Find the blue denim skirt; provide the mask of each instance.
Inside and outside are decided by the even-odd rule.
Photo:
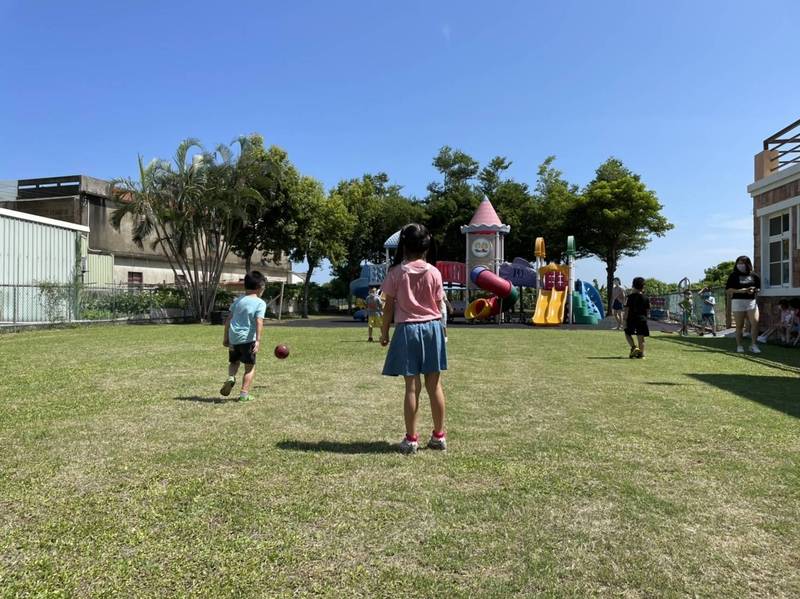
[[[402,323],[396,325],[390,344],[382,374],[390,376],[410,376],[438,372],[447,370],[447,353],[441,319],[431,321]]]

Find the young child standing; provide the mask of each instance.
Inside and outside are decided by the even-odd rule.
[[[649,337],[649,328],[647,322],[647,316],[650,309],[649,299],[643,295],[645,280],[643,277],[635,277],[632,283],[633,289],[627,298],[625,310],[625,320],[626,324],[625,331],[626,339],[630,347],[629,358],[645,358],[645,337]],[[637,335],[638,346],[634,343],[633,336]]]
[[[368,342],[373,342],[373,328],[380,328],[382,323],[383,306],[383,302],[376,287],[370,288],[370,290],[366,300],[366,307],[368,323]]]
[[[779,301],[780,311],[779,330],[781,335],[781,339],[784,344],[789,344],[793,326],[797,317],[795,311],[790,307],[787,299],[782,299]]]
[[[422,386],[420,376],[424,374],[424,384],[430,400],[433,423],[433,431],[427,445],[431,449],[446,450],[445,423],[445,398],[440,378],[441,372],[447,369],[447,352],[441,322],[442,315],[440,307],[444,294],[441,273],[424,259],[431,244],[431,235],[423,225],[412,223],[403,227],[394,260],[383,283],[385,298],[384,317],[381,329],[381,345],[389,347],[383,370],[385,376],[403,376],[405,381],[404,414],[406,433],[400,444],[401,453],[416,453],[419,446],[417,431],[417,413]],[[389,346],[389,329],[394,316],[395,330]]]
[[[678,304],[682,311],[682,324],[680,332],[680,336],[688,336],[688,328],[693,310],[694,305],[693,302],[691,290],[687,289],[683,293],[683,300]]]
[[[440,303],[441,318],[445,344],[448,340],[447,332],[448,320],[448,314],[453,312],[453,307],[449,300],[445,294],[443,298]]]
[[[700,335],[703,336],[705,332],[705,326],[709,324],[713,336],[717,336],[716,332],[715,311],[715,307],[716,301],[714,295],[709,287],[704,287],[701,292],[702,305],[701,322]]]
[[[259,271],[253,271],[245,275],[245,295],[236,299],[231,306],[230,313],[225,322],[223,345],[229,349],[229,359],[228,378],[220,390],[221,396],[228,396],[235,385],[235,378],[241,362],[244,364],[244,374],[239,401],[247,401],[251,399],[249,392],[255,373],[256,355],[259,351],[263,332],[263,321],[266,310],[266,304],[261,298],[265,285],[265,278]]]

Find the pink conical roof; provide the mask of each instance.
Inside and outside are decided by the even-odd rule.
[[[475,225],[502,225],[502,223],[488,198],[484,198],[474,214],[469,224],[470,226]]]

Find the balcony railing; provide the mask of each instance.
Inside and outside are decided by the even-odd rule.
[[[800,118],[798,120],[764,140],[762,148],[766,151],[771,151],[776,152],[770,161],[770,171],[774,172],[784,167],[794,164],[800,164]]]

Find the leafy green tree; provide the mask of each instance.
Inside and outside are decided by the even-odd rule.
[[[433,165],[441,174],[444,181],[429,183],[426,201],[428,224],[434,240],[434,248],[429,257],[432,261],[443,260],[465,261],[466,257],[465,239],[459,228],[468,223],[483,198],[483,193],[479,187],[471,183],[478,174],[480,164],[471,157],[459,150],[454,150],[448,146],[443,146],[433,161]]]
[[[237,164],[252,188],[259,192],[262,202],[249,205],[239,222],[235,223],[231,247],[233,253],[245,260],[245,270],[250,272],[255,251],[277,258],[289,251],[296,224],[293,217],[292,196],[298,184],[300,175],[288,159],[288,154],[282,149],[274,145],[265,150],[263,138],[258,133],[238,140],[242,150]]]
[[[340,199],[355,224],[345,244],[344,259],[333,263],[333,271],[337,279],[348,283],[359,276],[362,262],[366,260],[377,263],[383,261],[384,257],[383,245],[386,239],[405,224],[425,219],[425,206],[403,196],[401,187],[389,183],[389,177],[384,173],[362,175],[360,179],[341,180],[331,192],[331,196]]]
[[[702,283],[706,286],[713,287],[722,287],[726,284],[728,276],[733,272],[735,261],[723,261],[715,266],[710,267],[704,270],[705,277]]]
[[[576,245],[579,255],[594,255],[606,264],[607,302],[611,303],[612,282],[620,259],[637,255],[648,245],[652,235],[661,236],[674,227],[661,213],[662,206],[654,192],[646,188],[639,175],[633,173],[617,159],[611,157],[597,169],[595,178],[588,185],[579,199],[571,215],[575,230]]]
[[[335,275],[348,282],[359,276],[361,263],[365,260],[376,257],[374,229],[379,216],[375,182],[368,174],[361,178],[340,181],[331,192],[331,196],[341,202],[357,224],[353,229],[351,236],[346,241],[344,258],[333,265]]]
[[[308,304],[310,281],[313,271],[326,257],[333,263],[343,260],[345,256],[347,239],[351,236],[355,221],[348,212],[340,196],[333,194],[326,196],[322,185],[313,178],[302,176],[299,181],[293,200],[296,228],[293,244],[294,248],[290,254],[291,259],[297,261],[305,260],[308,266],[303,289],[303,318],[308,318]]]
[[[481,170],[478,176],[479,182],[479,190],[493,201],[493,196],[503,181],[501,174],[509,168],[512,163],[504,157],[497,156],[491,160],[489,164]]]
[[[667,283],[654,278],[647,278],[645,281],[645,291],[647,295],[654,296],[659,296],[678,292],[678,283]]]
[[[572,217],[578,203],[579,193],[578,186],[567,181],[560,170],[554,167],[555,156],[548,156],[538,168],[537,179],[533,194],[534,210],[528,221],[532,229],[526,236],[530,239],[531,254],[535,237],[544,237],[548,258],[557,261],[562,259],[566,251],[567,239],[568,235],[573,235],[578,239],[580,235],[572,221]]]

